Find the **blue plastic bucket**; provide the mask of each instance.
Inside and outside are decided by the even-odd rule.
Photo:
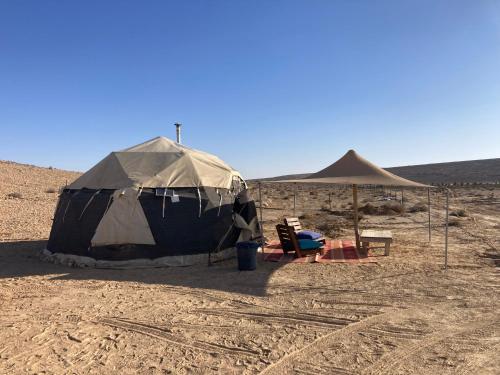
[[[256,242],[248,241],[238,242],[236,245],[237,250],[238,266],[239,271],[246,271],[255,270],[257,266],[257,251],[260,245]]]

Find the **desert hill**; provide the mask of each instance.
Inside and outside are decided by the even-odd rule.
[[[490,183],[500,181],[500,158],[488,159],[439,163],[415,165],[404,166],[385,168],[387,170],[399,176],[424,183],[472,183],[476,182],[481,183]],[[284,179],[298,179],[308,177],[310,173],[287,175],[259,179],[255,179],[262,181],[272,181]]]
[[[78,177],[81,173],[50,168],[46,168],[0,160],[0,241],[5,239],[48,238],[52,221],[53,212],[58,198],[58,190]]]

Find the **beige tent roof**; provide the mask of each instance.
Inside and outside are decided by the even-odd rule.
[[[79,189],[83,188],[96,189],[117,189],[129,187],[147,187],[151,188],[160,187],[197,187],[202,186],[220,188],[230,188],[234,177],[242,178],[239,173],[216,156],[184,146],[164,137],[157,137],[143,143],[117,152],[113,152],[80,177],[69,186],[70,189]]]
[[[374,185],[395,186],[424,187],[428,187],[428,185],[423,184],[406,179],[393,174],[377,166],[360,156],[353,150],[349,150],[344,156],[326,168],[303,179],[295,180],[283,180],[279,182],[323,183],[340,184]]]

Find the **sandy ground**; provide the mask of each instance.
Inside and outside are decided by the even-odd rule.
[[[360,227],[392,229],[395,239],[390,257],[378,256],[378,263],[361,265],[329,264],[279,264],[260,261],[255,272],[237,272],[234,259],[209,266],[139,270],[76,269],[40,262],[36,255],[48,236],[57,194],[44,192],[49,188],[58,188],[77,175],[68,172],[0,163],[0,373],[86,374],[145,373],[204,374],[208,373],[283,374],[496,374],[500,372],[500,331],[498,266],[500,239],[500,189],[480,188],[455,190],[451,199],[452,211],[463,209],[465,217],[458,218],[450,229],[449,268],[443,271],[443,233],[444,201],[442,195],[433,192],[432,223],[432,243],[428,243],[427,212],[392,215],[364,215]],[[333,237],[352,238],[352,226],[348,219],[350,191],[298,186],[297,213],[307,227],[319,229]],[[283,216],[290,215],[293,199],[293,186],[264,186],[265,228],[267,237],[275,237],[272,228]],[[381,206],[382,191],[364,190],[360,192],[361,205],[370,202]],[[426,192],[406,192],[406,208],[426,200]],[[12,192],[21,192],[22,198],[7,197]]]

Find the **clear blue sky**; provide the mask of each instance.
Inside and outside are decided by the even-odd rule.
[[[110,152],[162,135],[174,138],[174,121],[182,122],[185,145],[215,153],[250,178],[320,170],[352,148],[375,163],[385,167],[409,164],[500,157],[500,1],[467,0],[363,1],[359,0],[247,1],[40,1],[0,1],[0,159],[75,170],[86,170]]]

